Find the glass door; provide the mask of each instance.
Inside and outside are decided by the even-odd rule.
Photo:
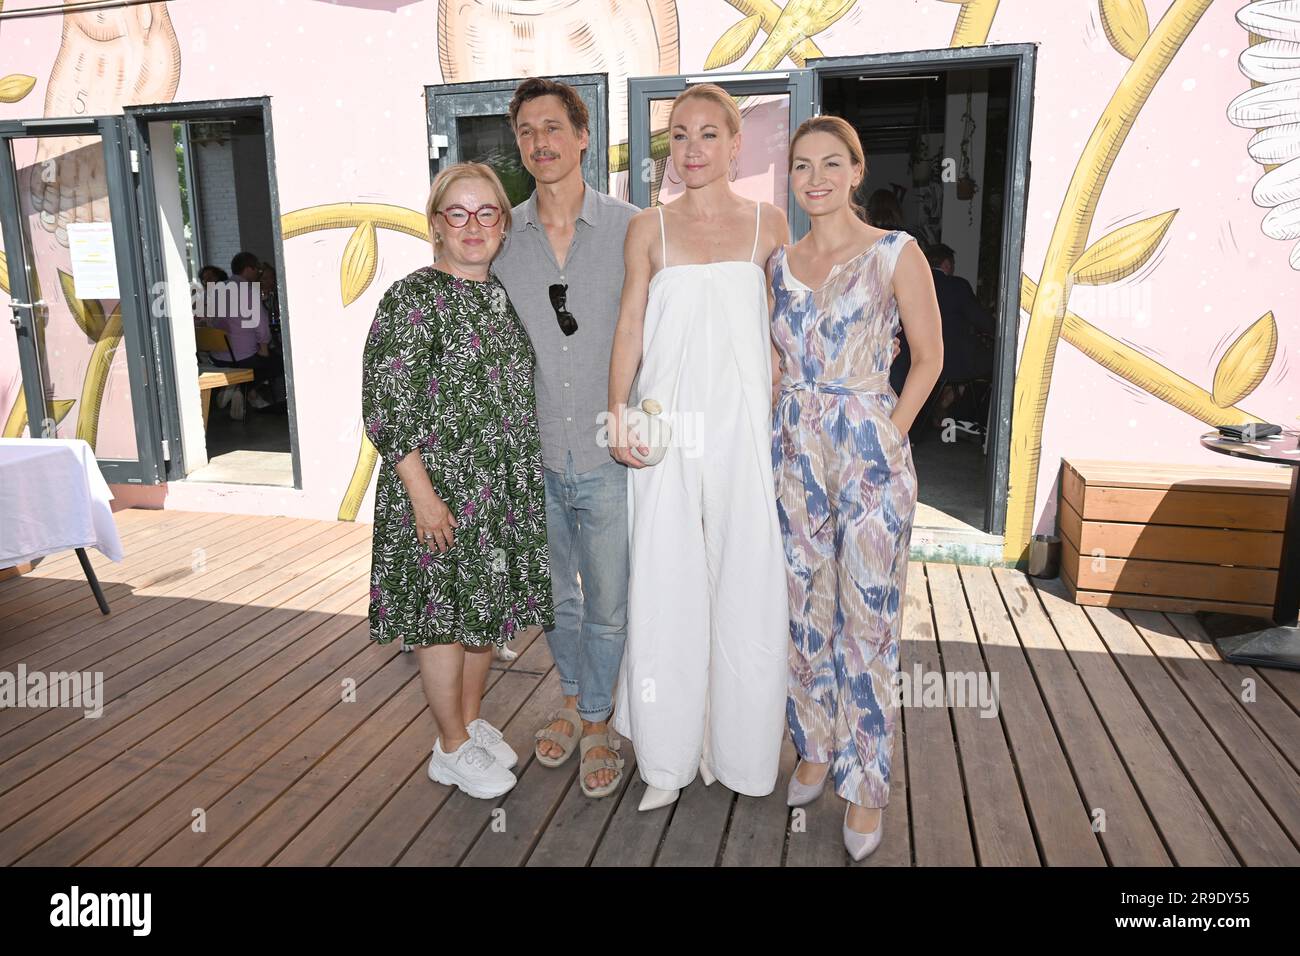
[[[130,161],[120,117],[0,122],[0,213],[10,295],[11,322],[17,336],[22,386],[2,414],[3,434],[10,437],[81,438],[92,446],[106,480],[121,483],[156,483],[161,480],[162,451],[147,331],[142,321],[145,306],[134,223]]]
[[[430,145],[431,178],[446,164],[464,161],[482,162],[496,171],[513,206],[526,200],[534,190],[534,181],[522,163],[509,122],[508,107],[520,79],[503,80],[431,86],[426,88]],[[582,163],[583,178],[591,187],[603,192],[608,189],[608,157],[607,78],[602,74],[547,77],[573,86],[588,109],[590,144]]]
[[[813,70],[796,70],[785,72],[716,74],[635,78],[628,80],[630,198],[633,203],[644,208],[679,196],[683,187],[668,174],[668,112],[672,100],[692,84],[715,83],[736,98],[742,117],[742,141],[734,190],[748,198],[770,202],[787,211],[793,235],[800,236],[806,229],[806,216],[790,196],[787,186],[787,158],[790,136],[803,120],[813,115]]]

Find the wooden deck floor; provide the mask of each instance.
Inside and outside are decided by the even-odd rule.
[[[576,763],[551,771],[530,760],[531,733],[558,696],[558,680],[544,640],[526,634],[518,660],[491,672],[484,712],[523,756],[518,787],[499,802],[473,800],[429,781],[423,769],[434,733],[411,656],[368,643],[366,619],[369,525],[134,510],[117,514],[128,558],[116,566],[93,554],[113,612],[101,617],[72,555],[48,559],[30,574],[0,583],[0,671],[102,671],[105,713],[93,720],[72,709],[0,709],[0,862],[6,864],[217,865],[847,865],[839,834],[842,806],[829,792],[793,825],[782,796],[795,759],[788,744],[776,793],[758,800],[694,782],[676,806],[643,815],[635,810],[643,787],[629,758],[628,784],[613,799],[587,801],[576,787]],[[1019,573],[1001,569],[912,564],[901,669],[997,674],[1001,712],[983,719],[975,708],[904,708],[884,843],[867,865],[1244,865],[1300,864],[1300,673],[1237,667],[1219,660],[1190,617],[1075,607],[1054,582],[1042,589]],[[341,700],[346,681],[355,682],[355,702]]]

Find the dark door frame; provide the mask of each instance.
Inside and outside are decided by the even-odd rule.
[[[1022,43],[810,59],[806,66],[817,74],[815,111],[820,116],[822,101],[822,80],[827,76],[860,75],[880,76],[938,70],[1011,69],[1010,137],[1004,194],[1007,209],[1002,228],[1000,274],[1001,292],[994,360],[995,373],[991,401],[992,416],[987,461],[987,488],[983,531],[993,534],[1004,534],[1008,491],[1011,419],[1020,318],[1020,295],[1024,236],[1027,210],[1036,44]]]
[[[651,157],[653,131],[649,127],[649,105],[652,101],[674,98],[689,86],[701,83],[717,84],[734,96],[783,94],[789,97],[789,126],[791,135],[803,120],[813,115],[814,95],[814,75],[812,70],[795,69],[760,73],[713,73],[697,75],[685,74],[630,78],[628,82],[629,172],[635,163],[635,157]],[[629,174],[629,195],[633,204],[646,208],[650,201],[650,184],[647,179]],[[807,231],[809,220],[790,192],[787,198],[787,218],[797,237]]]
[[[505,116],[515,88],[526,78],[519,78],[432,85],[425,86],[427,132],[429,139],[430,179],[435,176],[444,164],[461,160],[455,133],[455,119],[461,116]],[[577,90],[589,109],[589,146],[582,161],[583,179],[601,192],[608,191],[608,74],[600,74],[549,75],[545,78],[568,84]],[[435,145],[435,136],[447,136],[446,146]]]
[[[281,333],[284,360],[293,487],[299,490],[303,487],[293,374],[291,311],[287,292],[270,97],[250,97],[124,107],[124,112],[132,148],[138,156],[138,180],[141,243],[147,287],[152,288],[165,277],[157,215],[157,196],[153,180],[148,130],[149,123],[188,120],[229,119],[257,115],[263,123],[271,212],[272,252],[277,274],[277,288],[282,316]],[[170,314],[167,321],[152,323],[161,392],[166,398],[163,407],[169,437],[175,449],[168,464],[167,480],[185,479],[183,449]]]
[[[105,159],[105,173],[118,275],[123,338],[121,346],[127,365],[137,452],[136,460],[96,458],[105,480],[111,483],[156,484],[164,479],[163,428],[158,412],[159,405],[147,317],[148,309],[138,237],[134,191],[131,187],[131,165],[125,123],[122,116],[103,116],[0,121],[0,210],[4,243],[8,256],[11,303],[34,303],[25,264],[26,248],[23,238],[22,213],[11,143],[17,139],[78,134],[99,136]],[[44,412],[44,383],[36,346],[33,308],[13,306],[19,336],[30,336],[33,340],[28,348],[19,347],[20,365],[28,408],[29,433],[34,435],[32,411]],[[27,322],[18,319],[19,311],[26,314]]]

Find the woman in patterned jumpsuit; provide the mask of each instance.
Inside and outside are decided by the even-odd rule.
[[[847,800],[843,839],[857,860],[875,849],[881,837],[880,810],[888,801],[892,736],[896,713],[893,692],[917,484],[906,434],[937,379],[942,363],[941,323],[928,263],[906,232],[879,230],[860,221],[850,197],[866,173],[865,158],[855,129],[838,117],[817,117],[801,125],[790,146],[790,188],[811,219],[811,231],[796,244],[776,250],[768,264],[773,291],[772,338],[781,369],[772,448],[779,516],[786,555],[791,635],[787,719],[801,761],[788,789],[791,806],[812,802],[832,775],[836,792]],[[901,395],[893,394],[888,379],[892,343],[902,325],[912,349],[912,365]]]

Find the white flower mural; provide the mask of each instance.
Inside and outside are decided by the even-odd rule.
[[[1260,229],[1273,240],[1300,240],[1300,0],[1258,0],[1245,5],[1236,15],[1237,22],[1252,35],[1252,44],[1240,55],[1239,68],[1252,82],[1252,88],[1234,99],[1228,106],[1227,116],[1234,125],[1258,130],[1246,147],[1251,158],[1266,168],[1251,193],[1254,203],[1270,210],[1263,218]],[[1289,260],[1291,267],[1300,271],[1300,241],[1293,247]]]

